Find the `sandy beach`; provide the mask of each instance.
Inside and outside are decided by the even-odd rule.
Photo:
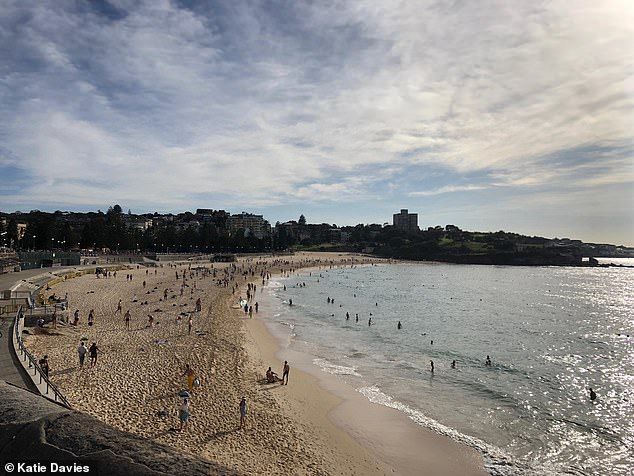
[[[70,296],[69,319],[77,308],[81,318],[78,326],[59,323],[56,330],[49,325],[25,339],[28,347],[38,356],[48,354],[52,378],[76,409],[87,413],[115,427],[160,442],[190,454],[201,456],[247,474],[484,474],[481,458],[472,450],[418,427],[394,410],[372,404],[351,389],[294,366],[293,354],[285,354],[261,320],[267,311],[261,308],[252,320],[237,305],[240,296],[245,297],[247,282],[257,285],[253,306],[262,290],[262,273],[280,274],[302,267],[361,264],[369,258],[335,253],[299,254],[293,256],[242,259],[237,263],[193,264],[165,265],[161,267],[120,270],[116,277],[100,278],[91,275],[65,280],[44,293]],[[202,383],[192,391],[190,426],[178,432],[179,391],[188,387],[183,372],[188,363]],[[281,359],[287,358],[293,364],[289,386],[264,383],[265,370],[270,366],[281,375]],[[88,355],[83,369],[79,368],[77,348],[82,337],[88,345],[95,341],[99,348],[97,364],[91,368]],[[240,430],[238,404],[243,396],[248,400],[247,428]],[[94,308],[94,326],[87,326],[87,315]],[[127,310],[131,312],[130,329],[126,329],[124,315]],[[203,311],[194,313],[195,301],[201,298]],[[116,314],[118,299],[122,299],[122,312]],[[188,333],[189,315],[193,320],[192,333]],[[149,315],[153,315],[153,326],[149,326]]]

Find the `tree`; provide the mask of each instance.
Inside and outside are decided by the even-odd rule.
[[[304,215],[302,213],[299,218],[298,223],[300,225],[306,225],[306,219]]]

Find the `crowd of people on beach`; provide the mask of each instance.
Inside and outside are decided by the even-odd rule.
[[[166,266],[173,269],[178,291],[174,292],[173,285],[163,288],[157,303],[164,303],[184,297],[185,291],[189,287],[190,294],[195,301],[192,311],[179,313],[175,320],[178,325],[185,316],[188,322],[187,335],[191,335],[194,328],[194,316],[201,315],[203,308],[202,298],[192,296],[197,289],[196,279],[211,278],[216,286],[230,288],[234,295],[244,286],[247,299],[239,298],[240,306],[246,317],[253,318],[260,310],[260,303],[256,299],[257,291],[267,285],[273,273],[278,272],[283,276],[290,276],[298,267],[327,265],[319,260],[300,262],[281,259],[256,261],[247,259],[240,263],[234,263],[222,268],[202,266],[195,269],[189,264],[184,270],[169,262]],[[179,412],[180,429],[187,428],[191,413],[191,394],[202,384],[191,366],[187,363],[182,376],[186,378],[186,390],[181,391]],[[149,300],[139,299],[135,295],[128,306],[120,297],[113,306],[112,316],[122,316],[123,328],[130,332],[138,320],[138,313],[135,309],[149,305]],[[98,356],[102,353],[96,339],[88,345],[88,337],[82,337],[76,349],[80,371],[97,367]],[[281,378],[269,367],[265,379],[267,383],[278,383],[288,385],[291,365],[285,360],[281,370]],[[72,328],[82,329],[81,309],[76,308],[72,313],[73,317],[67,324]],[[158,291],[159,282],[152,290],[148,286],[148,280],[151,269],[145,269],[146,278],[142,282],[141,286],[148,298]],[[246,396],[241,399],[239,406],[240,420],[240,428],[245,427],[247,414]],[[146,313],[148,319],[145,328],[154,329],[160,324],[156,319],[154,313],[162,310],[158,308],[150,313]],[[85,323],[89,330],[95,326],[97,315],[95,309],[90,308]],[[96,278],[113,279],[117,277],[117,271],[97,270]],[[48,374],[50,367],[47,354],[39,362],[43,372]],[[126,284],[139,286],[134,281],[134,273],[125,273]],[[156,339],[154,343],[165,344],[167,339]],[[98,317],[105,322],[109,322],[108,315]],[[152,273],[156,276],[158,271],[155,267]],[[88,290],[88,295],[95,292]],[[86,363],[87,354],[90,360]],[[160,410],[161,415],[166,410]],[[57,325],[55,317],[53,323]],[[137,270],[142,269],[137,265]]]

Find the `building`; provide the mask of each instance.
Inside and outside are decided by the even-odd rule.
[[[25,236],[27,228],[27,224],[25,223],[17,223],[17,237],[18,241],[21,241]]]
[[[153,221],[151,218],[147,218],[143,216],[139,216],[125,215],[124,220],[128,227],[140,230],[140,231],[144,231],[153,226]]]
[[[271,232],[271,227],[268,221],[264,219],[262,215],[257,215],[244,212],[239,214],[230,215],[227,219],[227,227],[230,234],[232,235],[236,233],[240,230],[244,231],[245,236],[252,235],[259,239],[260,239],[270,236]]]
[[[81,257],[80,253],[76,252],[44,251],[22,251],[18,253],[21,269],[28,269],[52,267],[63,266],[75,266],[80,265]]]
[[[401,209],[400,213],[396,214],[393,214],[393,225],[397,230],[409,232],[417,231],[419,230],[418,223],[418,214],[414,213],[408,213],[408,209]]]

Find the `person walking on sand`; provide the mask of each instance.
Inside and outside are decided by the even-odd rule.
[[[191,393],[193,391],[195,376],[195,374],[193,370],[189,365],[190,364],[186,364],[185,370],[182,375],[187,377],[188,389]]]
[[[122,311],[122,301],[123,300],[119,299],[117,307],[117,311],[116,309],[115,314],[123,312]]]
[[[193,320],[191,315],[190,314],[188,321],[188,334],[191,335],[193,324]]]
[[[81,341],[79,346],[77,350],[79,358],[80,368],[81,369],[83,369],[84,361],[87,350],[85,346],[83,341]]]
[[[93,342],[90,347],[89,349],[90,357],[90,366],[91,368],[95,366],[97,362],[98,347],[97,346],[96,342]]]
[[[201,312],[202,307],[201,300],[199,297],[196,302],[195,309],[196,312]]]
[[[282,382],[281,384],[284,385],[288,385],[288,382],[290,370],[290,366],[286,360],[284,363],[283,369]]]
[[[125,322],[125,326],[128,331],[130,328],[130,320],[131,316],[129,308],[124,315]]]
[[[181,431],[187,427],[188,422],[190,415],[190,406],[188,398],[184,398],[181,406],[179,410],[179,414],[180,426],[179,430]]]
[[[247,407],[246,398],[243,396],[241,400],[239,405],[240,417],[240,424],[239,429],[243,429],[245,427],[247,414]]]

